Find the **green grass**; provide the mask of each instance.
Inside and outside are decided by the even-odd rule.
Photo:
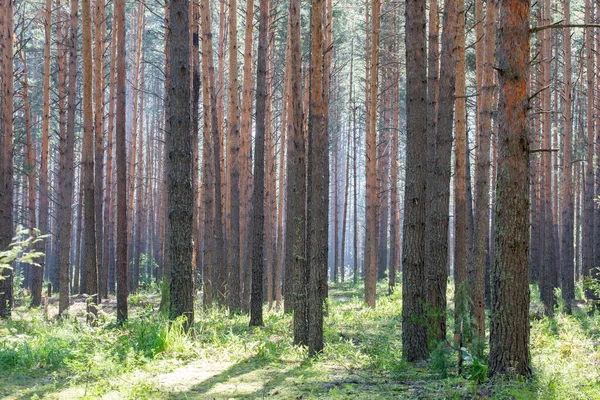
[[[0,398],[174,398],[304,398],[353,399],[421,398],[454,399],[472,398],[523,399],[600,399],[600,316],[570,316],[557,312],[554,317],[531,322],[531,347],[534,377],[527,382],[497,380],[479,385],[457,374],[457,352],[445,345],[438,345],[427,362],[409,365],[401,357],[401,293],[399,289],[392,296],[380,295],[376,310],[366,308],[362,301],[362,285],[345,284],[331,285],[326,317],[324,353],[308,360],[306,349],[292,345],[292,316],[265,310],[265,328],[249,328],[247,315],[229,316],[225,310],[215,309],[197,314],[193,332],[184,334],[180,322],[168,323],[156,309],[160,295],[154,290],[133,297],[131,318],[122,328],[115,325],[113,315],[101,314],[99,327],[92,328],[81,322],[81,315],[59,322],[45,322],[41,312],[18,308],[14,319],[0,324]],[[378,293],[387,293],[387,286],[383,281],[378,288]]]

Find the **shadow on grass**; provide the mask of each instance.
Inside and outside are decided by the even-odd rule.
[[[0,398],[7,398],[9,397],[17,399],[43,398],[47,395],[63,390],[69,386],[69,379],[51,374],[51,370],[46,370],[33,372],[30,370],[24,371],[14,370],[14,372],[3,374],[0,378]]]

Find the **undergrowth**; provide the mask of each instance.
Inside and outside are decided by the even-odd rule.
[[[305,348],[292,345],[292,316],[265,307],[265,328],[249,328],[247,315],[228,315],[227,310],[216,308],[206,312],[198,311],[193,329],[186,335],[180,321],[169,322],[158,311],[159,289],[152,287],[133,298],[131,319],[122,326],[116,325],[113,315],[100,313],[99,327],[91,328],[75,315],[60,321],[45,322],[42,311],[17,308],[12,320],[0,324],[0,397],[15,398],[96,398],[108,395],[119,398],[253,398],[267,396],[278,398],[408,398],[591,399],[600,398],[600,316],[577,315],[569,316],[557,309],[554,317],[531,321],[531,346],[533,377],[530,381],[485,380],[487,358],[469,358],[474,352],[468,346],[464,349],[468,363],[459,373],[457,348],[450,338],[434,347],[430,360],[412,365],[402,359],[401,316],[401,287],[394,294],[379,296],[376,310],[365,307],[362,300],[362,285],[344,284],[332,285],[325,323],[325,351],[309,360]],[[189,382],[183,381],[181,369],[191,368]],[[386,282],[381,282],[378,292],[387,293]],[[450,290],[447,298],[454,298]]]

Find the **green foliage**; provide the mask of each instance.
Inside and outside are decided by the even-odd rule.
[[[480,384],[484,382],[486,378],[488,368],[487,365],[483,364],[479,358],[470,354],[468,350],[464,346],[459,350],[461,350],[463,358],[466,363],[466,371],[465,378],[478,384]]]
[[[35,267],[40,267],[39,263],[35,262],[45,254],[35,250],[33,246],[49,235],[40,235],[38,230],[34,228],[33,233],[29,230],[18,226],[17,233],[10,244],[8,250],[0,251],[0,279],[4,279],[1,273],[3,269],[12,269],[12,264],[16,262],[20,263],[29,264]]]

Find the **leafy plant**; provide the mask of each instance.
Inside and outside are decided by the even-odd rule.
[[[49,235],[40,235],[39,230],[35,229],[33,231],[22,227],[17,227],[17,233],[10,244],[8,249],[0,252],[0,280],[5,278],[1,274],[2,270],[8,269],[12,270],[12,264],[16,262],[21,263],[29,264],[36,267],[40,267],[40,264],[35,261],[44,256],[44,252],[39,252],[34,249],[34,246]]]
[[[467,364],[466,373],[465,378],[478,384],[480,384],[484,382],[487,376],[488,366],[482,363],[480,359],[470,354],[466,348],[462,347],[461,350],[464,360]]]

